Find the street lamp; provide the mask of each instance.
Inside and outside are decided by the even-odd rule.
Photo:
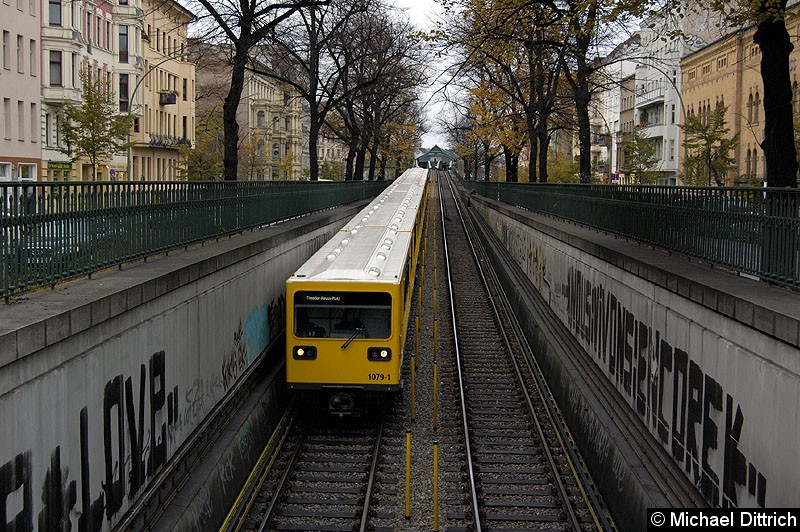
[[[144,79],[154,70],[167,61],[184,57],[190,54],[187,52],[182,52],[184,53],[166,57],[152,66],[141,76],[139,78],[129,98],[128,115],[130,117],[132,113],[134,99],[137,91]],[[128,180],[131,180],[131,133],[129,127],[127,137],[127,169],[126,174]]]

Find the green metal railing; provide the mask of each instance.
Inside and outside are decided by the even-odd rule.
[[[355,182],[67,182],[46,183],[40,182],[0,183],[0,254],[1,262],[0,296],[7,300],[10,295],[32,287],[53,285],[59,281],[92,273],[108,267],[205,240],[375,196],[387,186],[387,181],[359,181]]]
[[[662,248],[672,250],[766,280],[800,288],[800,191],[793,189],[759,188],[676,187],[637,185],[582,185],[478,182],[464,181],[464,187],[481,195],[529,210],[564,218]]]

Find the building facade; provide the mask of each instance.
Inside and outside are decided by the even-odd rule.
[[[193,65],[185,60],[187,24],[194,17],[175,1],[119,0],[112,3],[90,0],[63,3],[57,0],[49,0],[41,23],[42,45],[42,107],[40,123],[42,178],[48,180],[117,180],[140,179],[156,180],[175,179],[180,162],[179,145],[190,145],[194,137]],[[113,155],[97,166],[95,176],[88,161],[71,161],[71,154],[66,153],[63,135],[64,105],[80,105],[83,99],[82,80],[84,76],[102,80],[111,87],[119,114],[130,114],[133,118],[129,149]]]
[[[276,180],[300,180],[302,173],[302,114],[302,100],[297,92],[287,85],[257,73],[251,73],[246,77],[245,89],[242,96],[247,116],[244,122],[240,122],[240,135],[247,139],[250,148],[244,151],[245,155],[254,151],[258,164],[252,165],[240,160],[240,174],[247,180],[261,179]]]
[[[0,182],[15,181],[34,181],[39,178],[41,170],[40,122],[41,118],[41,80],[40,67],[41,55],[40,20],[40,5],[38,0],[1,0],[0,5],[0,33],[2,37],[0,63]]]
[[[64,106],[68,104],[80,105],[82,100],[82,76],[90,76],[94,79],[101,79],[114,88],[119,75],[118,36],[121,29],[115,13],[118,7],[109,3],[89,1],[65,2],[51,0],[43,5],[46,10],[42,19],[42,52],[43,74],[42,84],[41,142],[42,178],[48,180],[108,180],[124,167],[124,154],[119,154],[97,166],[96,175],[92,175],[92,166],[86,161],[71,161],[71,155],[63,151],[66,146],[63,136]],[[125,6],[135,12],[136,6]]]
[[[238,180],[301,180],[303,173],[302,159],[304,151],[303,102],[298,93],[289,85],[249,69],[245,76],[244,85],[237,113],[237,120],[239,127],[239,153]],[[222,106],[230,88],[231,70],[227,48],[192,40],[192,57],[197,66],[197,89],[199,96],[196,111],[198,120],[210,125],[206,130],[215,129],[212,139],[207,136],[197,140],[208,150],[213,150],[221,164],[223,155],[222,120]],[[262,70],[269,68],[262,64],[257,67]]]
[[[729,139],[738,134],[738,143],[730,155],[733,159],[725,180],[725,185],[762,185],[766,174],[765,160],[761,144],[764,134],[763,86],[760,71],[761,56],[759,46],[753,43],[754,26],[730,34],[683,58],[681,65],[683,76],[683,95],[688,114],[702,117],[713,111],[718,103],[726,106],[725,125],[729,130]],[[795,118],[800,112],[800,95],[797,65],[800,55],[797,44],[800,40],[800,22],[796,16],[788,15],[785,21],[794,48],[790,56],[790,74],[792,85]],[[796,5],[791,11],[795,14],[800,10]]]
[[[346,164],[349,148],[347,144],[340,139],[334,136],[332,131],[328,128],[323,128],[323,132],[319,137],[317,143],[318,164],[320,168],[320,178],[327,179],[344,180],[346,169]]]
[[[195,65],[189,60],[187,27],[195,17],[175,0],[143,0],[142,5],[145,14],[141,20],[142,27],[133,35],[141,35],[141,42],[133,45],[136,52],[141,51],[141,61],[137,54],[132,61],[136,69],[120,82],[120,112],[128,112],[134,117],[131,136],[130,159],[130,179],[167,181],[179,179],[182,174],[182,160],[181,147],[192,147],[195,140]]]

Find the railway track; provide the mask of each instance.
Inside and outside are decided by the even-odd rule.
[[[385,510],[387,500],[396,494],[395,485],[401,451],[402,431],[397,428],[397,416],[391,411],[367,418],[353,419],[306,417],[292,404],[271,441],[266,447],[262,460],[254,470],[238,501],[221,530],[272,531],[302,531],[347,532],[386,529],[380,525],[381,519],[390,519],[394,516]]]
[[[428,239],[425,277],[417,276],[422,300],[416,297],[411,315],[421,314],[420,338],[409,329],[404,367],[406,390],[382,415],[359,420],[317,417],[306,418],[292,410],[287,413],[222,530],[342,531],[367,530],[376,532],[430,530],[465,532],[512,530],[613,530],[561,422],[528,350],[504,304],[492,274],[478,267],[487,264],[479,245],[475,251],[466,231],[472,226],[467,216],[463,222],[453,194],[442,179],[440,191],[435,194],[440,217],[430,220],[433,237]],[[435,529],[430,448],[435,439],[441,448],[440,478],[443,526]],[[404,518],[405,429],[413,430],[410,518]],[[410,355],[415,341],[420,342],[416,420],[410,417]],[[431,408],[432,361],[431,352],[437,353],[439,410]],[[435,316],[439,336],[434,349],[431,334]]]
[[[463,511],[455,511],[450,503],[447,516],[451,530],[525,530],[538,529],[595,530],[612,528],[570,441],[557,417],[557,408],[552,404],[530,354],[515,327],[513,317],[502,303],[504,297],[494,280],[477,240],[468,236],[471,223],[457,204],[454,193],[442,179],[439,197],[442,220],[443,268],[447,273],[446,305],[439,305],[443,309],[457,309],[447,317],[439,315],[438,323],[450,320],[450,328],[442,327],[440,352],[453,354],[454,360],[449,371],[443,371],[442,415],[444,435],[454,441],[451,448],[460,450],[463,467],[460,475],[451,456],[450,482],[461,479],[462,494],[451,488],[449,499],[464,502]]]

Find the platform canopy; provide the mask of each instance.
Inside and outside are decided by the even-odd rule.
[[[434,145],[431,149],[419,156],[416,160],[419,167],[426,168],[436,168],[443,169],[450,168],[457,159],[455,155],[441,148],[437,145]]]

